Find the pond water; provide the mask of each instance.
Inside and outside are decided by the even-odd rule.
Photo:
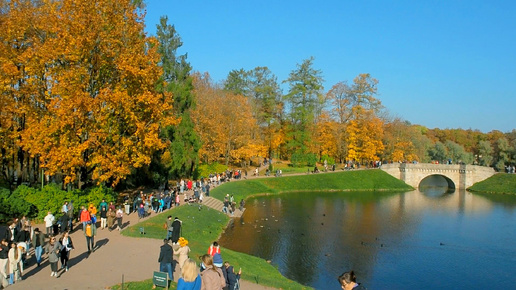
[[[358,281],[369,289],[514,289],[516,284],[516,197],[499,195],[479,195],[457,190],[451,193],[428,187],[424,192],[416,191],[401,193],[341,192],[320,193],[316,192],[293,193],[248,199],[244,216],[229,227],[219,242],[225,247],[269,260],[286,277],[317,289],[341,289],[336,279],[343,272],[354,269]]]

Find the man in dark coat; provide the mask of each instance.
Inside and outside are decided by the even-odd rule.
[[[167,272],[169,276],[169,279],[173,281],[173,260],[172,256],[173,254],[173,250],[169,243],[167,239],[163,239],[164,244],[160,247],[160,254],[158,260],[160,264],[160,272]]]
[[[177,218],[179,217],[175,217],[174,222],[173,220],[172,226],[173,232],[172,230],[172,235],[171,239],[173,243],[177,243],[179,238],[181,234],[181,229],[182,221]]]

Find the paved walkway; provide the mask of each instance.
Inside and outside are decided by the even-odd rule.
[[[160,269],[158,261],[160,247],[163,242],[157,239],[124,237],[117,230],[111,231],[98,229],[96,240],[97,250],[88,256],[85,237],[81,229],[77,229],[71,235],[75,248],[71,253],[68,272],[60,272],[59,277],[50,277],[51,270],[46,255],[43,256],[44,260],[40,268],[35,266],[35,259],[32,255],[22,276],[23,280],[6,288],[10,290],[23,289],[68,289],[72,290],[89,289],[109,289],[109,287],[125,281],[140,281],[152,278],[152,272]],[[241,289],[257,290],[274,289],[242,280]],[[138,218],[136,213],[124,216],[124,228],[138,223]],[[179,266],[174,274],[174,281],[180,278]],[[44,225],[37,225],[40,229],[44,229]],[[151,216],[156,215],[152,212]],[[166,216],[165,211],[164,220]]]

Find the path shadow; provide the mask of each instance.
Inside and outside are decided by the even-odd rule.
[[[109,241],[109,239],[107,238],[106,238],[96,241],[94,249],[95,249],[95,251],[102,247],[103,246],[105,246]]]
[[[26,279],[38,273],[42,270],[48,267],[48,268],[47,272],[50,268],[50,263],[49,263],[47,258],[42,257],[42,261],[39,268],[36,265],[36,259],[34,255],[29,261],[30,264],[26,266],[26,267],[22,276],[22,279]],[[31,269],[27,271],[27,268]]]
[[[68,266],[71,267],[78,264],[79,263],[83,260],[88,258],[88,256],[89,256],[87,252],[84,252],[80,254],[81,255],[71,257],[68,262]],[[74,252],[70,253],[71,254]]]

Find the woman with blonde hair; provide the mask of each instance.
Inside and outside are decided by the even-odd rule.
[[[11,274],[10,280],[14,283],[20,280],[21,280],[21,272],[19,267],[22,257],[22,252],[20,248],[18,247],[16,243],[12,243],[11,248],[8,253],[9,270],[10,276]]]
[[[219,290],[223,289],[226,285],[225,278],[220,268],[214,266],[213,262],[213,258],[210,254],[206,254],[201,257],[204,270],[201,274],[201,279],[202,283],[201,290]]]
[[[174,255],[179,255],[178,259],[178,263],[181,269],[182,269],[184,262],[188,259],[188,255],[190,251],[190,249],[188,246],[188,240],[187,240],[182,237],[178,238],[178,242],[180,247],[178,249],[176,244],[174,248],[173,246],[173,251]]]
[[[199,270],[196,263],[191,259],[187,259],[184,263],[181,272],[181,278],[179,278],[177,286],[177,290],[201,290],[201,277],[199,273]]]

